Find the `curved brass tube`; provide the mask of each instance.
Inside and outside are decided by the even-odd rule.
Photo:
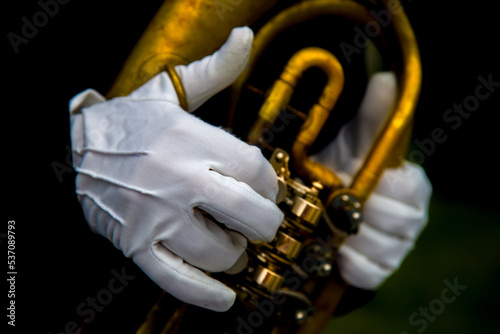
[[[276,36],[292,26],[305,21],[319,17],[328,15],[346,18],[360,24],[365,24],[371,21],[374,25],[378,25],[378,23],[364,6],[353,1],[341,0],[312,0],[298,3],[283,10],[265,24],[256,34],[253,43],[252,51],[247,67],[233,84],[230,88],[231,92],[228,120],[226,126],[231,128],[240,95],[245,83],[249,78],[257,62],[263,53]],[[382,34],[380,39],[384,40]]]
[[[326,50],[315,47],[309,47],[301,50],[294,54],[287,64],[280,76],[273,85],[267,98],[259,111],[258,118],[251,129],[247,141],[251,144],[256,144],[264,131],[269,128],[288,104],[294,89],[305,71],[310,68],[316,67],[324,71],[327,77],[327,82],[317,103],[313,105],[308,114],[305,122],[300,129],[292,147],[292,153],[296,171],[302,176],[311,181],[318,181],[326,188],[332,190],[342,186],[341,180],[335,173],[324,166],[308,158],[308,150],[313,144],[336,103],[344,85],[344,76],[342,67],[336,57]]]
[[[411,27],[399,3],[394,0],[381,0],[387,10],[392,13],[391,22],[399,42],[403,70],[398,77],[400,88],[400,96],[393,113],[349,187],[344,189],[337,175],[308,157],[308,150],[316,139],[338,98],[343,87],[344,75],[338,60],[328,52],[315,48],[307,48],[294,55],[278,80],[264,105],[258,119],[250,133],[248,142],[255,143],[265,128],[270,126],[289,101],[293,90],[303,71],[312,66],[323,68],[329,79],[321,98],[311,109],[292,146],[291,152],[296,171],[308,181],[319,181],[332,195],[339,188],[356,196],[363,202],[369,197],[385,168],[391,163],[408,133],[420,89],[421,73],[419,53]],[[174,69],[176,65],[190,63],[214,52],[223,44],[234,27],[252,24],[280,0],[219,1],[215,0],[166,0],[148,27],[132,52],[107,96],[109,98],[126,95],[133,91],[159,72],[166,71],[172,80],[182,107],[187,110],[188,106],[182,84]],[[344,0],[307,0],[289,6],[265,24],[256,34],[248,67],[231,87],[231,97],[228,123],[230,127],[242,88],[250,76],[257,62],[271,42],[278,34],[294,25],[317,17],[329,15],[346,18],[361,25],[371,24],[378,25],[377,21],[366,7],[354,1]],[[299,329],[299,333],[318,333],[329,320],[346,286],[332,280],[322,287],[314,306],[318,312]],[[153,333],[164,328],[163,332],[177,332],[176,328],[183,320],[187,307],[173,304],[166,305],[159,303],[137,333]],[[382,33],[379,37],[383,45],[388,45]],[[226,7],[221,18],[220,6],[223,2]],[[283,333],[276,327],[272,334]],[[396,12],[388,10],[400,7]]]
[[[362,167],[355,176],[349,187],[356,193],[361,201],[365,201],[374,189],[384,169],[388,167],[396,157],[394,155],[405,150],[399,146],[406,145],[416,103],[420,91],[421,77],[421,69],[418,48],[413,31],[399,1],[391,0],[391,7],[387,4],[389,0],[384,0],[383,4],[387,11],[392,13],[391,20],[401,51],[403,70],[400,80],[400,96],[394,112],[389,121],[375,142]],[[356,2],[343,0],[312,0],[296,4],[282,11],[262,27],[256,35],[248,66],[231,87],[231,100],[229,111],[228,128],[231,125],[242,88],[250,76],[258,60],[266,48],[277,35],[291,26],[309,19],[326,15],[335,15],[347,18],[361,24],[377,24],[376,20],[364,6]],[[389,7],[399,9],[390,11]]]
[[[307,48],[297,53],[297,58],[294,56],[285,69],[285,73],[297,72],[302,73],[307,69],[311,67],[317,67],[323,70],[327,76],[327,83],[317,103],[313,105],[308,114],[306,121],[301,127],[292,147],[292,154],[296,171],[310,181],[319,181],[326,189],[335,189],[341,187],[342,183],[339,177],[333,172],[324,166],[310,159],[308,155],[309,149],[315,141],[335,104],[336,103],[344,85],[344,76],[342,67],[335,56],[324,50],[316,48]],[[296,85],[299,77],[294,76],[295,83]],[[307,50],[311,50],[308,55]]]
[[[401,92],[395,109],[388,123],[375,143],[360,169],[349,187],[354,190],[363,201],[367,199],[376,186],[379,178],[397,151],[398,145],[407,136],[412,120],[418,97],[420,92],[421,80],[421,67],[419,51],[413,31],[406,15],[401,6],[399,10],[392,13],[392,23],[400,45],[403,64],[403,71],[400,85]],[[389,0],[382,0],[387,9]],[[395,5],[395,0],[391,0],[393,8],[398,8]],[[399,1],[396,2],[400,6]]]

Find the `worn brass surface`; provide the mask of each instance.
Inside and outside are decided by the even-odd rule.
[[[233,4],[215,0],[166,0],[159,9],[130,54],[123,67],[107,95],[108,98],[127,95],[151,78],[168,67],[172,68],[177,65],[186,64],[202,58],[215,52],[227,39],[232,29],[239,26],[250,25],[276,3],[277,0],[234,1]]]

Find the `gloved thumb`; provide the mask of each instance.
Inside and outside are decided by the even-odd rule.
[[[176,66],[176,70],[184,86],[187,98],[189,109],[189,113],[193,111],[214,95],[231,84],[240,74],[244,69],[247,64],[250,54],[253,38],[253,31],[247,27],[240,27],[233,29],[225,44],[215,53],[200,60],[189,64]]]

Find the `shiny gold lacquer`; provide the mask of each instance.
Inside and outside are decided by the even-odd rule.
[[[402,155],[402,151],[406,149],[413,117],[420,91],[421,83],[421,65],[419,52],[414,33],[408,20],[401,7],[392,15],[392,23],[398,39],[403,66],[403,71],[400,76],[400,95],[394,111],[389,121],[376,141],[363,165],[353,180],[350,186],[360,197],[364,202],[377,185],[378,180],[387,166],[391,164],[397,166],[399,162],[403,160]],[[389,2],[400,6],[399,1],[383,0],[384,7],[389,8]],[[401,148],[401,141],[406,147]]]
[[[213,53],[225,42],[233,28],[251,24],[279,0],[226,1],[210,0],[166,0],[161,6],[127,59],[122,69],[107,95],[108,98],[127,95],[160,72],[166,71],[173,80],[184,110],[188,108],[181,82],[173,69],[177,65],[184,65],[204,57]]]
[[[327,15],[351,20],[360,25],[370,25],[382,32],[377,37],[388,49],[399,50],[397,73],[400,91],[394,110],[350,185],[343,185],[338,176],[332,171],[310,159],[307,153],[323,127],[343,89],[344,76],[341,64],[329,51],[313,47],[303,49],[294,54],[270,90],[248,135],[249,144],[260,144],[263,135],[287,106],[291,96],[304,71],[312,67],[323,69],[328,79],[320,98],[310,109],[291,146],[291,155],[276,147],[270,160],[277,173],[280,186],[278,201],[286,217],[274,240],[270,243],[250,244],[248,249],[250,261],[241,281],[229,281],[229,285],[234,288],[240,301],[258,303],[260,298],[270,298],[276,294],[288,297],[316,309],[307,322],[301,309],[295,314],[296,326],[276,325],[265,333],[319,333],[330,319],[347,285],[338,280],[325,280],[331,274],[335,252],[352,231],[338,225],[334,217],[341,208],[348,222],[361,221],[362,206],[376,186],[385,168],[397,166],[402,159],[407,146],[415,106],[420,89],[421,73],[419,53],[412,29],[399,2],[395,0],[386,0],[361,3],[345,0],[296,0],[269,19],[256,33],[248,66],[231,87],[228,123],[229,128],[237,112],[240,95],[263,53],[276,36],[288,28],[301,22]],[[127,60],[108,94],[108,98],[127,95],[161,71],[166,71],[172,80],[182,107],[189,110],[182,82],[176,73],[175,66],[192,62],[215,52],[225,41],[234,27],[252,24],[284,1],[272,0],[166,0],[158,11]],[[181,329],[190,307],[185,304],[176,308],[170,300],[167,313],[157,303],[137,333],[141,334],[162,333],[184,333]],[[315,277],[298,266],[300,259],[307,258],[308,254],[317,254],[316,231],[325,227],[331,233],[333,249],[321,250],[326,260],[315,266]],[[387,39],[368,5],[380,5],[376,10],[384,9],[390,16],[390,22],[397,44],[390,46],[394,39]],[[286,273],[291,269],[306,282],[298,292],[286,286]],[[292,162],[296,175],[291,175],[287,165]],[[322,31],[326,39],[334,32]],[[314,294],[314,300],[309,300],[308,293]],[[299,177],[302,182],[297,182],[294,177]]]

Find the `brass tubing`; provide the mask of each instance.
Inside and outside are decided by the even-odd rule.
[[[344,85],[344,76],[342,67],[336,57],[329,52],[316,48],[307,48],[298,53],[298,57],[294,56],[287,66],[289,72],[294,71],[300,73],[311,67],[317,67],[323,70],[327,76],[327,83],[318,101],[310,110],[307,118],[305,122],[301,127],[297,136],[292,146],[292,154],[296,171],[311,182],[318,181],[326,188],[332,190],[341,187],[342,183],[339,177],[333,172],[324,166],[310,159],[308,155],[309,150],[319,134],[329,116],[331,111],[336,103]],[[307,53],[301,54],[305,50],[311,50]]]
[[[360,4],[353,1],[339,0],[312,0],[298,3],[280,12],[265,24],[256,34],[253,43],[252,51],[247,67],[233,84],[230,88],[231,90],[229,113],[226,126],[231,127],[241,92],[246,82],[250,76],[257,62],[267,47],[277,35],[294,25],[318,17],[330,15],[346,18],[360,24],[366,24],[370,22],[381,29],[377,22],[366,8]],[[380,37],[384,42],[384,37],[381,33]]]
[[[234,2],[230,4],[222,1],[212,0],[165,0],[142,35],[125,62],[120,72],[107,95],[107,98],[127,95],[167,67],[172,69],[177,65],[191,63],[215,52],[225,42],[233,28],[252,24],[275,4],[279,0],[258,0]]]
[[[309,149],[316,139],[324,124],[328,118],[342,90],[344,83],[344,76],[342,67],[336,57],[326,50],[314,47],[309,47],[301,50],[294,54],[285,67],[279,78],[271,89],[268,97],[259,111],[258,118],[249,133],[248,143],[255,144],[267,128],[272,125],[280,113],[284,110],[290,99],[294,89],[305,71],[310,68],[316,67],[324,71],[327,76],[327,82],[317,103],[313,105],[292,146],[292,154],[294,158],[296,171],[311,182],[318,181],[326,188],[335,189],[342,185],[340,178],[326,167],[310,159],[307,155]]]
[[[189,107],[188,105],[187,98],[184,87],[176,71],[174,66],[167,66],[165,70],[169,76],[170,80],[171,80],[179,100],[179,104],[185,111],[189,111]]]
[[[369,153],[362,166],[354,178],[350,186],[358,195],[364,202],[375,188],[380,177],[390,161],[395,159],[394,155],[400,141],[402,141],[409,130],[420,91],[421,81],[421,67],[419,51],[413,31],[409,22],[402,8],[392,13],[392,24],[397,35],[401,50],[401,55],[404,69],[401,78],[401,92],[394,112],[388,123]],[[390,0],[392,8],[396,8],[394,0]],[[389,0],[382,0],[387,9]],[[401,5],[398,0],[397,4]]]

